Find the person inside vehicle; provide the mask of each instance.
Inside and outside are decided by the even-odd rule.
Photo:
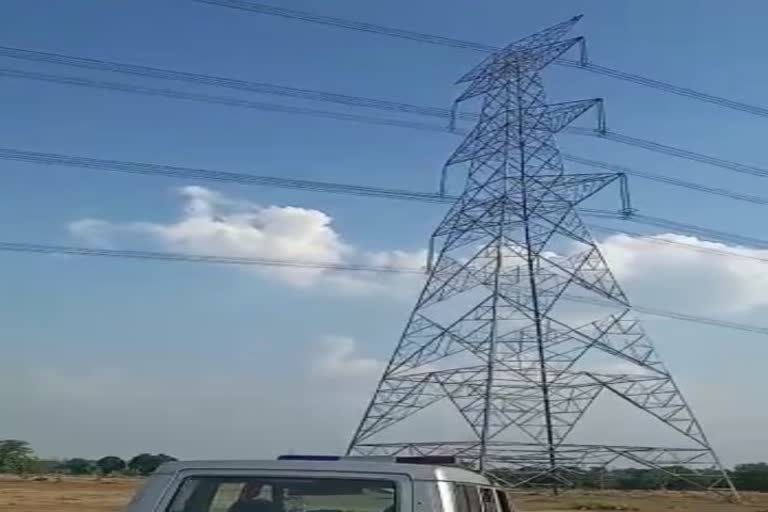
[[[260,481],[253,480],[246,483],[243,487],[237,500],[228,510],[228,512],[282,512],[278,506],[270,500],[261,497],[265,484]]]

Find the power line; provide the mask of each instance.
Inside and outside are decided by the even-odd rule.
[[[411,129],[441,133],[466,134],[466,130],[458,129],[451,131],[448,127],[406,120],[352,114],[248,100],[223,96],[194,93],[165,88],[158,88],[107,81],[5,68],[0,68],[0,77],[25,79],[137,94],[259,110],[264,111],[294,114],[352,122]],[[768,198],[710,186],[628,168],[623,166],[567,154],[561,154],[566,160],[586,166],[614,171],[665,184],[761,205],[768,205]]]
[[[93,169],[131,174],[159,176],[186,179],[197,179],[236,183],[246,185],[296,189],[319,192],[366,196],[394,199],[439,203],[449,203],[456,200],[456,196],[444,196],[434,193],[353,185],[337,183],[253,175],[249,174],[196,168],[92,158],[51,153],[25,151],[7,148],[0,148],[0,159],[58,166]]]
[[[487,53],[497,52],[500,48],[480,43],[400,29],[328,16],[317,15],[305,12],[252,2],[233,0],[194,0],[201,3],[205,3],[233,8],[263,14],[304,21],[353,30],[384,35],[399,38],[457,48],[466,49]]]
[[[261,176],[243,173],[176,166],[85,157],[50,153],[26,151],[0,147],[0,160],[7,160],[75,168],[95,169],[111,172],[155,176],[162,176],[183,179],[198,179],[237,183],[243,185],[262,186],[330,193],[424,202],[450,204],[456,201],[458,196],[408,190],[344,184],[340,183]],[[764,247],[768,246],[768,241],[744,236],[662,218],[642,215],[635,213],[628,217],[610,210],[583,208],[578,212],[589,217],[607,219],[621,219],[640,224],[677,230],[726,242]]]
[[[175,177],[237,182],[243,184],[296,188],[318,191],[431,202],[452,202],[456,197],[442,197],[437,194],[390,189],[270,177],[226,172],[94,159],[42,153],[27,152],[0,148],[0,158],[25,161],[90,168],[137,174],[149,174]],[[446,131],[442,127],[407,121],[324,111],[216,96],[201,95],[166,89],[161,89],[46,74],[4,69],[0,73],[6,76],[52,81],[74,85],[82,85],[213,103],[275,111],[327,117],[346,120],[436,131]],[[692,189],[762,204],[764,200],[758,197],[659,176],[632,170],[606,163],[569,155],[565,158],[584,164],[634,175]],[[642,222],[654,226],[677,229],[736,243],[757,244],[763,246],[764,241],[740,236],[658,218],[645,217]],[[349,100],[348,104],[373,105],[377,108],[391,109],[446,118],[450,117],[450,110],[389,102],[367,98],[343,97]],[[294,89],[290,90],[311,93],[314,99],[327,98],[326,93]],[[265,90],[275,89],[281,93],[286,92],[286,88],[269,84],[255,84],[267,86]],[[593,211],[591,215],[614,218],[616,213]],[[583,130],[583,134],[596,135],[595,131]],[[21,54],[29,57],[29,51],[20,50]],[[475,118],[475,114],[464,114],[466,118]],[[641,143],[655,144],[648,141],[633,139]],[[331,94],[330,98],[335,100],[338,95]],[[42,54],[46,58],[54,54]],[[677,152],[682,150],[666,147]],[[688,151],[683,157],[691,156]],[[641,222],[636,216],[634,222]]]
[[[171,166],[80,157],[47,153],[21,151],[7,148],[0,148],[0,158],[35,163],[105,170],[135,174],[159,175],[177,178],[190,178],[234,182],[245,184],[388,198],[443,203],[455,202],[456,196],[442,196],[432,193],[351,185],[305,180],[300,180]],[[764,241],[654,217],[641,216],[630,220],[640,223],[669,228],[755,245],[766,245]],[[137,251],[124,253],[122,257],[175,259],[186,261],[190,260],[237,264],[253,264],[251,260],[240,261],[235,258],[226,259],[218,257],[209,258],[191,255],[172,255]],[[96,249],[70,249],[45,246],[27,246],[28,251],[50,252],[70,250],[69,254],[77,254],[94,255],[97,251],[103,255],[113,255],[107,251]],[[578,163],[626,173],[628,169],[570,155],[569,158]],[[231,100],[233,105],[268,109],[279,106],[221,97],[204,97],[204,99]],[[134,91],[162,95],[175,94],[179,91],[128,86]],[[652,241],[680,246],[690,250],[705,251],[702,247],[660,239],[647,239]],[[614,211],[588,210],[586,214],[603,218],[616,218]],[[706,250],[709,252],[763,261],[764,259],[724,251]],[[30,74],[16,70],[0,70],[0,74],[28,78]],[[308,115],[337,113],[305,109],[295,109]],[[60,82],[82,86],[83,80],[66,77]],[[348,116],[357,120],[377,122],[386,120],[361,116]],[[32,73],[32,78],[39,79],[60,78],[53,76]],[[99,82],[109,89],[114,85],[125,86],[111,82]],[[199,101],[198,95],[178,96]],[[374,271],[392,271],[366,268],[359,270]],[[606,231],[612,228],[597,227]],[[436,130],[445,130],[435,125]],[[286,107],[292,111],[295,107]],[[628,172],[637,175],[637,171]],[[266,260],[262,264],[271,264]]]
[[[193,0],[199,3],[203,3],[274,16],[382,35],[437,45],[488,53],[493,53],[503,49],[490,45],[436,35],[350,20],[336,17],[324,16],[296,10],[278,7],[251,1],[239,0]],[[768,118],[768,108],[753,105],[719,96],[709,94],[689,88],[591,63],[584,58],[578,61],[569,59],[557,59],[556,64],[572,68],[580,69],[604,76],[629,82],[646,87],[739,111]]]
[[[672,229],[699,236],[703,236],[715,240],[728,242],[740,245],[750,245],[762,248],[768,248],[768,240],[760,239],[718,230],[710,228],[687,223],[680,222],[668,219],[640,214],[634,214],[626,219],[631,222],[667,229]]]
[[[95,169],[111,172],[142,175],[161,176],[183,179],[198,179],[237,183],[242,185],[263,186],[339,194],[365,196],[390,199],[436,203],[453,204],[459,196],[390,188],[384,188],[319,181],[263,176],[242,173],[137,162],[93,158],[52,153],[26,151],[0,147],[0,160],[20,161],[30,163],[76,168]],[[578,210],[582,215],[613,219],[620,218],[619,213],[609,210],[583,208]]]
[[[218,264],[246,266],[262,266],[352,272],[390,273],[420,275],[424,273],[424,269],[390,266],[377,266],[357,264],[342,264],[313,261],[291,260],[245,257],[167,252],[107,249],[0,241],[0,251],[4,252],[66,255],[176,262]],[[629,306],[635,311],[648,315],[759,334],[768,334],[768,328],[747,324],[737,323],[692,315],[656,308],[641,306]],[[585,303],[602,306],[617,306],[603,300],[571,295],[566,295],[566,299],[572,302]]]
[[[602,132],[580,128],[569,128],[568,132],[574,134],[603,138],[610,141],[637,147],[651,151],[706,164],[726,169],[745,174],[763,177],[768,177],[768,169],[748,164],[746,164],[707,155],[666,145],[645,139],[642,139],[608,131]]]
[[[346,95],[321,91],[283,86],[274,84],[241,80],[109,61],[7,47],[0,47],[0,57],[47,63],[161,79],[215,86],[237,90],[339,104],[348,106],[428,116],[449,120],[453,114],[451,109],[416,105],[373,98]],[[655,152],[702,163],[742,173],[760,176],[768,176],[768,169],[723,159],[661,144],[653,141],[628,136],[613,132],[599,131],[568,126],[567,133],[593,137],[629,145]],[[164,89],[145,88],[148,94],[188,99],[203,96]],[[240,100],[216,97],[204,101],[211,103],[227,104],[256,108],[253,103]],[[380,124],[421,129],[418,122],[412,125],[408,121],[391,120]],[[366,122],[362,119],[342,114],[318,112],[314,115]],[[143,88],[107,82],[103,87],[126,91],[130,88],[139,89]],[[465,120],[476,120],[478,115],[470,113],[461,113],[458,117]],[[273,106],[270,110],[290,113],[291,107]],[[83,84],[86,80],[69,77],[64,81],[74,85],[78,81]],[[21,77],[24,72],[9,70]],[[42,79],[42,73],[35,79]],[[27,73],[30,77],[35,73]]]
[[[0,68],[0,77],[42,81],[64,85],[68,85],[174,99],[227,106],[253,109],[263,111],[294,114],[338,120],[439,132],[447,132],[448,128],[413,121],[383,118],[293,106],[215,95],[194,93],[166,88],[160,88],[109,81],[99,80],[56,74],[33,72],[24,70],[5,68]]]
[[[148,251],[103,249],[83,247],[9,242],[0,242],[0,251],[25,253],[54,254],[77,256],[91,256],[165,261],[174,262],[205,263],[247,266],[260,266],[359,272],[423,274],[424,270],[395,267],[331,263],[315,261],[285,260],[264,258],[244,257]]]
[[[151,67],[47,52],[0,46],[0,57],[53,64],[153,78],[221,87],[255,93],[268,94],[368,108],[434,116],[446,118],[450,117],[450,110],[442,108],[419,106],[371,98],[359,97],[333,93],[230,78]]]
[[[586,166],[634,176],[639,178],[697,191],[708,194],[721,196],[741,201],[762,205],[768,205],[768,198],[752,194],[748,194],[718,187],[713,187],[702,184],[679,179],[659,174],[641,171],[623,166],[581,157],[575,155],[562,153],[563,158],[568,161]]]
[[[671,240],[650,235],[631,230],[614,228],[609,227],[592,223],[589,227],[594,230],[623,235],[629,235],[641,238],[645,241],[653,243],[681,248],[686,250],[725,257],[737,258],[765,263],[768,263],[768,257],[762,257],[729,250],[701,246],[676,240]]]
[[[629,308],[639,313],[682,321],[726,328],[748,332],[762,334],[768,334],[768,327],[764,327],[720,320],[677,312],[664,309],[642,306],[633,305]],[[600,299],[594,299],[587,297],[567,294],[563,297],[570,302],[574,302],[607,307],[616,307],[615,303],[611,303]]]

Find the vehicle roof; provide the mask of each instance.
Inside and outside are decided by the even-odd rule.
[[[165,463],[157,469],[156,474],[171,474],[183,471],[203,470],[231,471],[246,470],[289,472],[312,471],[323,472],[342,472],[385,473],[406,475],[415,480],[446,481],[454,481],[484,485],[490,485],[487,479],[479,473],[458,467],[421,464],[396,463],[390,460],[385,461],[359,460],[349,458],[336,461],[254,460],[218,460],[196,461],[181,461]]]

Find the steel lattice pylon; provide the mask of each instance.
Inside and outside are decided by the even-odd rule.
[[[734,488],[691,410],[636,319],[632,317],[628,300],[612,275],[596,243],[575,211],[579,204],[622,176],[614,174],[565,174],[554,135],[590,109],[602,109],[602,101],[593,99],[548,105],[540,74],[544,68],[573,47],[583,47],[583,37],[565,38],[579,17],[525,38],[492,55],[460,79],[468,87],[456,102],[483,97],[479,122],[449,159],[446,168],[462,164],[468,168],[465,189],[432,236],[429,263],[429,276],[403,334],[350,445],[348,453],[361,455],[424,454],[453,454],[485,471],[505,467],[511,485],[545,481],[554,485],[570,485],[578,471],[622,464],[655,468],[675,478],[736,494]],[[600,395],[617,396],[661,423],[680,438],[682,447],[614,446],[570,442],[569,435]],[[449,402],[458,420],[469,426],[470,438],[457,441],[383,442],[385,432],[440,402]],[[584,366],[593,353],[633,369],[619,372]],[[599,308],[565,311],[563,304],[599,304]],[[508,440],[512,431],[524,440]]]

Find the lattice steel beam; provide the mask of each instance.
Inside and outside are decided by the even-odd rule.
[[[567,174],[554,136],[589,110],[603,107],[597,99],[550,104],[546,101],[541,70],[582,41],[581,37],[565,38],[579,17],[520,40],[487,58],[458,81],[467,87],[457,102],[482,98],[478,122],[446,163],[449,173],[459,166],[466,168],[466,187],[431,237],[427,281],[389,364],[348,448],[351,454],[452,454],[486,471],[505,467],[509,483],[520,485],[545,480],[556,486],[570,485],[577,472],[621,463],[658,469],[667,476],[736,493],[700,425],[641,325],[631,314],[630,302],[613,276],[595,240],[581,219],[576,207],[621,178],[615,174]],[[680,439],[680,447],[616,446],[571,443],[573,432],[602,396],[615,396]],[[456,412],[457,423],[467,425],[472,439],[455,442],[383,442],[388,430],[442,403]],[[578,296],[582,310],[567,310],[571,297]]]

